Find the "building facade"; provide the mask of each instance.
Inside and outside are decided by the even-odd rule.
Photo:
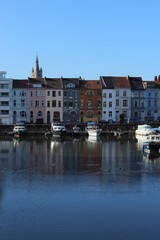
[[[6,78],[6,72],[4,71],[0,71],[0,124],[12,124],[12,91],[12,79],[10,78]]]
[[[80,123],[84,123],[90,121],[98,122],[98,121],[102,120],[102,88],[101,81],[99,80],[80,80],[79,99],[79,121]]]
[[[74,124],[72,125],[79,123],[79,80],[80,82],[79,78],[60,78],[62,79],[63,89],[63,120],[65,123],[66,124]]]
[[[47,120],[46,118],[46,123],[49,124],[54,121],[54,122],[59,121],[63,121],[63,92],[62,79],[60,78],[45,78],[46,97],[46,114]]]
[[[133,122],[144,122],[145,120],[145,93],[143,84],[142,79],[141,77],[130,77],[128,76],[129,81],[131,86],[131,117],[130,121]]]
[[[29,122],[29,98],[28,83],[28,79],[26,80],[19,80],[13,79],[12,94],[12,107],[13,121],[12,121],[14,124],[18,122],[22,122],[27,123]]]

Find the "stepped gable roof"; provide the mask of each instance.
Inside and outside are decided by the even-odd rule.
[[[69,83],[73,83],[77,86],[75,87],[79,87],[79,84],[80,78],[63,78],[62,76],[61,80],[62,79],[63,88],[66,88],[66,85]]]
[[[140,77],[130,77],[128,76],[129,81],[131,86],[131,90],[144,90],[143,81],[142,83],[142,78]]]
[[[13,88],[28,88],[28,79],[13,79]]]
[[[101,75],[100,80],[101,78],[102,88],[107,89],[114,89],[114,85],[112,77],[113,79],[113,77],[106,76],[102,76]]]
[[[45,82],[46,88],[59,89],[63,88],[62,87],[62,83],[61,78],[45,78]]]
[[[80,87],[88,89],[102,89],[102,85],[100,80],[80,80]]]
[[[44,89],[45,87],[45,79],[43,78],[28,78],[29,86],[31,88],[33,88],[34,85],[42,84],[41,85]]]

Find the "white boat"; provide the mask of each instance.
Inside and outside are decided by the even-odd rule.
[[[81,135],[81,131],[80,127],[76,126],[74,126],[72,130],[72,134],[75,135]]]
[[[136,131],[135,132],[136,135],[139,136],[146,136],[152,133],[154,130],[150,125],[144,124],[142,125],[138,125],[138,127]]]
[[[64,123],[62,122],[54,122],[52,123],[51,124],[51,132],[53,136],[58,136],[66,134],[67,130]]]
[[[101,131],[101,129],[93,122],[94,123],[90,122],[87,126],[86,130],[89,136],[98,137],[100,135]]]
[[[25,135],[27,131],[27,130],[24,124],[22,123],[18,123],[14,126],[13,131],[14,136],[16,136]]]

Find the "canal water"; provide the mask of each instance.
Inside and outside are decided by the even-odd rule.
[[[145,239],[160,240],[160,158],[157,156],[152,157],[143,155],[141,144],[136,139],[120,138],[121,139],[104,137],[97,140],[86,138],[74,138],[68,137],[63,139],[57,138],[29,138],[20,140],[8,139],[0,139],[0,239],[5,240],[30,240],[34,239],[57,240],[80,240],[84,239],[101,240],[105,239],[114,240],[130,240]]]

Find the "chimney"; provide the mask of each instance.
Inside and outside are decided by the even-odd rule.
[[[157,76],[155,76],[154,79],[155,82],[157,82]]]

